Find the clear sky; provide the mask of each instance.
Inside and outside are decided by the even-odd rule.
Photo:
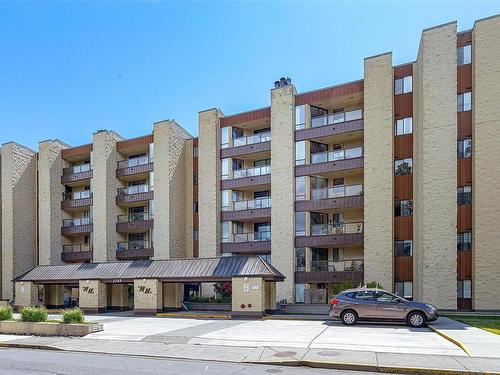
[[[363,58],[393,50],[394,65],[415,60],[422,29],[455,20],[460,30],[471,29],[474,20],[500,13],[500,2],[459,1],[457,2],[337,2],[277,3],[141,2],[0,2],[0,143],[15,141],[38,150],[38,141],[56,137],[72,145],[89,143],[93,132],[99,129],[112,129],[127,138],[151,133],[153,122],[173,118],[193,134],[197,135],[197,112],[218,106],[226,115],[269,105],[270,89],[280,76],[290,76],[300,92],[363,78]]]

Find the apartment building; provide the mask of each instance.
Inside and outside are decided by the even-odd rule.
[[[264,288],[266,309],[278,300],[293,303],[326,303],[338,287],[374,282],[406,298],[423,300],[444,309],[500,309],[495,293],[500,282],[497,215],[500,205],[496,187],[500,185],[499,149],[496,135],[500,129],[500,113],[496,99],[500,97],[500,15],[477,21],[472,30],[458,32],[455,22],[423,30],[416,61],[394,66],[391,52],[364,59],[364,79],[308,92],[298,92],[290,79],[280,79],[270,93],[270,106],[227,116],[218,108],[199,112],[198,138],[194,138],[172,120],[156,123],[151,134],[127,140],[112,130],[94,132],[91,143],[72,147],[59,140],[41,141],[37,153],[13,142],[1,146],[1,245],[2,299],[13,300],[15,292],[12,281],[36,266],[54,266],[81,263],[100,263],[79,277],[80,283],[109,263],[144,259],[162,261],[175,258],[259,257],[271,272]],[[101,279],[94,289],[105,290],[108,301],[99,301],[99,307],[126,308],[126,279]],[[49,282],[45,303],[58,307],[69,284]],[[183,278],[163,288],[151,283],[147,288],[157,290],[161,299],[173,292],[178,305],[181,284],[190,285]],[[221,279],[245,267],[236,259]],[[195,274],[208,265],[179,263]],[[37,272],[37,282],[43,283],[43,271]],[[197,281],[209,282],[213,277],[205,275]],[[201,292],[214,293],[210,285]]]

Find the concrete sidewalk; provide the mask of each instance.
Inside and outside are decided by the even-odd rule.
[[[321,368],[421,374],[500,374],[500,358],[488,358],[474,357],[391,353],[382,353],[378,352],[279,347],[269,346],[255,348],[249,347],[237,347],[202,345],[176,344],[166,344],[154,342],[134,341],[121,341],[90,339],[85,340],[72,338],[30,337],[0,335],[0,346],[59,350],[119,355],[129,355],[162,358],[197,360],[296,366],[307,366]]]

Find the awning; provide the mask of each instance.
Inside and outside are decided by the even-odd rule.
[[[28,281],[41,284],[58,283],[75,283],[81,280],[98,280],[109,283],[131,283],[135,279],[158,279],[164,282],[215,282],[230,281],[232,277],[249,277],[258,276],[262,277],[267,281],[284,281],[284,276],[270,264],[258,256],[232,256],[230,257],[153,260],[144,260],[96,263],[78,263],[72,264],[39,266],[18,277],[13,281]]]

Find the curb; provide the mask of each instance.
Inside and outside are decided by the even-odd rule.
[[[213,314],[188,314],[166,313],[158,313],[157,312],[156,317],[168,317],[179,318],[200,319],[231,319],[231,315]]]
[[[466,345],[458,340],[439,330],[432,325],[428,325],[429,328],[434,332],[447,340],[451,342],[463,350],[467,355],[471,357],[472,353]]]
[[[0,341],[0,348],[7,348],[28,349],[48,350],[59,351],[63,351],[65,350],[61,349],[55,347],[44,345],[30,344],[26,344],[6,343],[1,343]]]

